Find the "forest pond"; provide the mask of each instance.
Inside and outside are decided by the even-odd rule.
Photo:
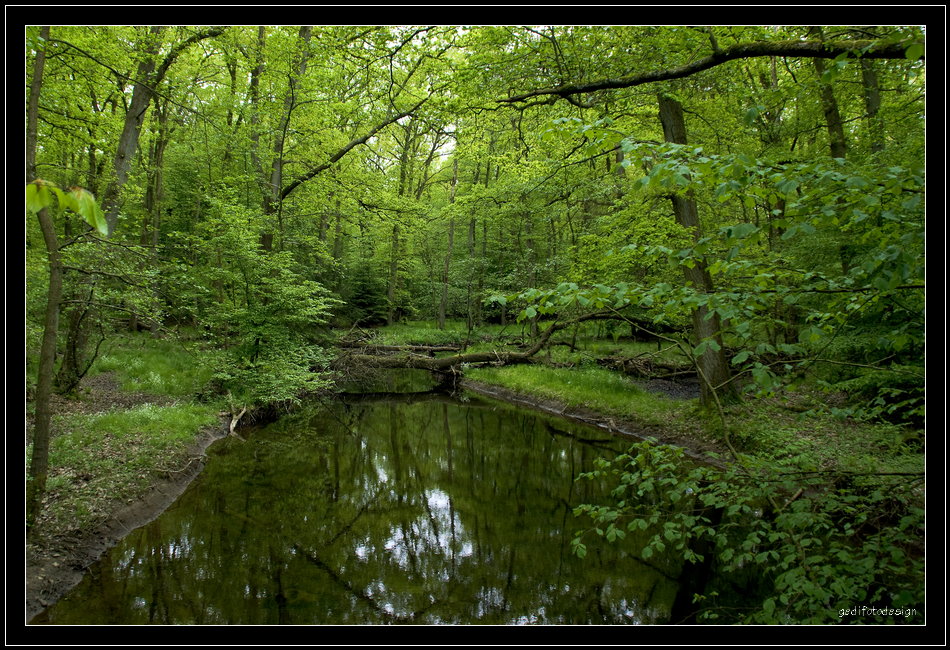
[[[654,556],[648,565],[617,544],[591,540],[585,559],[574,557],[569,541],[586,523],[571,513],[576,504],[605,500],[609,487],[590,480],[574,480],[600,457],[611,457],[632,443],[600,430],[469,394],[458,397],[437,393],[375,394],[313,404],[274,423],[241,431],[245,441],[230,437],[212,445],[205,470],[171,508],[150,524],[133,532],[95,564],[74,591],[32,622],[59,624],[645,624],[669,622],[678,591],[682,560]]]

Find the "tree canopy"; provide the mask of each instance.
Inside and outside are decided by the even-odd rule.
[[[214,345],[217,389],[258,404],[288,401],[325,383],[331,330],[417,319],[528,323],[540,341],[569,322],[609,317],[664,336],[674,331],[701,374],[706,404],[774,393],[806,379],[849,389],[848,413],[921,424],[924,412],[925,200],[924,167],[925,31],[924,27],[400,26],[27,26],[27,211],[45,216],[27,219],[27,350],[38,351],[51,325],[58,347],[57,386],[67,391],[93,353],[89,333],[134,328],[196,332]],[[63,327],[43,317],[51,270],[64,284],[49,301],[62,316]]]

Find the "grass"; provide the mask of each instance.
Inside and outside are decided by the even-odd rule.
[[[161,406],[149,403],[97,413],[54,415],[52,426],[54,433],[50,443],[49,472],[41,526],[52,533],[84,529],[102,522],[115,502],[130,501],[145,494],[157,479],[183,468],[187,461],[187,451],[203,429],[217,422],[220,403],[195,403],[190,400],[210,378],[199,359],[187,351],[176,341],[155,339],[146,334],[125,334],[110,340],[90,371],[90,376],[106,372],[114,373],[122,391],[177,398],[174,404]]]
[[[126,501],[142,495],[159,477],[184,467],[186,451],[198,432],[217,421],[216,405],[182,404],[163,406],[145,404],[129,410],[117,410],[99,414],[54,417],[54,427],[63,432],[51,441],[49,462],[50,470],[46,497],[47,507],[42,517],[54,522],[52,527],[58,530],[83,529],[98,523],[105,514],[104,507],[115,500]]]
[[[597,367],[582,367],[562,368],[537,365],[514,365],[495,368],[471,368],[465,371],[466,376],[474,380],[506,388],[516,392],[557,401],[572,407],[584,407],[617,418],[635,421],[652,426],[669,426],[672,421],[683,420],[696,409],[693,401],[675,401],[644,391],[627,378],[615,372]]]
[[[108,342],[104,352],[98,357],[91,370],[91,374],[114,372],[123,390],[131,392],[144,392],[175,397],[194,396],[211,378],[212,370],[198,362],[199,353],[186,349],[183,344],[173,340],[155,339],[147,335],[121,335]]]

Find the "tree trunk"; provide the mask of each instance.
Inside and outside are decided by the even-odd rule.
[[[62,288],[62,267],[58,242],[54,225],[45,207],[37,213],[47,250],[50,270],[43,338],[41,345],[36,392],[34,397],[35,418],[32,449],[26,495],[26,522],[28,534],[40,510],[47,481],[51,415],[50,402],[52,391],[58,321],[58,312]],[[34,64],[28,107],[26,146],[26,167],[27,181],[36,178],[36,162],[38,103],[41,92],[45,60],[45,47],[49,38],[50,26],[42,26],[40,34],[44,41],[38,50]]]
[[[49,40],[50,26],[43,26],[39,32],[43,42],[38,49],[34,63],[34,69],[28,105],[26,144],[26,176],[25,183],[37,179],[36,166],[37,133],[38,111],[38,102],[41,90],[43,72],[45,65],[45,50],[46,44]]]
[[[396,320],[396,294],[398,278],[399,235],[399,224],[394,221],[392,231],[390,266],[387,299],[388,297],[388,305],[387,324],[392,325]]]
[[[33,436],[33,446],[27,488],[26,516],[28,530],[32,527],[40,510],[47,483],[51,416],[50,398],[52,393],[58,324],[58,313],[62,289],[62,264],[55,227],[45,207],[37,213],[48,254],[50,275],[35,399],[35,422]]]
[[[709,346],[697,360],[702,382],[701,400],[703,404],[712,404],[717,394],[721,401],[732,401],[738,398],[738,394],[731,382],[731,376],[723,348],[721,334],[721,324],[718,314],[709,312],[706,306],[695,308],[692,314],[694,345],[704,340],[712,340],[719,346],[718,351]],[[687,136],[682,107],[678,101],[667,95],[661,93],[659,97],[660,119],[663,127],[665,140],[672,143],[687,144]],[[702,237],[697,205],[690,192],[685,196],[677,194],[671,196],[676,222],[692,231],[694,242]],[[697,260],[693,268],[685,268],[685,280],[698,291],[711,294],[714,290],[705,260]]]
[[[155,59],[159,44],[158,36],[164,28],[153,25],[149,31],[149,38],[139,63],[131,100],[125,118],[113,164],[114,168],[114,176],[107,189],[103,201],[104,210],[110,236],[115,229],[120,208],[120,193],[126,182],[137,148],[141,129],[147,109],[152,99],[156,80],[151,77],[155,67]]]
[[[275,224],[278,237],[278,248],[283,249],[283,198],[281,194],[283,179],[284,149],[293,111],[297,105],[297,84],[305,75],[309,57],[309,44],[313,26],[300,26],[298,34],[298,56],[290,75],[288,88],[284,97],[283,110],[277,128],[273,148],[269,181],[265,182],[266,189],[263,210],[266,219],[265,230],[261,236],[261,247],[268,251],[273,250],[274,233],[271,229]]]
[[[872,61],[861,58],[862,79],[864,87],[864,94],[870,137],[870,152],[875,153],[883,151],[885,147],[883,138],[884,126],[878,114],[880,109],[881,99],[879,81],[877,72]]]
[[[445,329],[448,297],[449,281],[449,274],[454,242],[455,221],[454,210],[450,208],[452,210],[448,227],[448,234],[447,249],[444,261],[442,273],[442,290],[441,299],[438,312],[438,325],[439,329]],[[458,160],[457,156],[453,162],[453,175],[450,192],[449,201],[450,206],[454,204],[455,200],[458,177]]]
[[[209,37],[220,35],[227,28],[218,26],[195,34],[175,45],[156,69],[156,59],[160,43],[159,36],[165,27],[152,26],[148,33],[137,71],[130,104],[126,113],[123,129],[114,160],[114,177],[109,184],[102,202],[110,235],[115,229],[121,204],[120,199],[121,191],[127,181],[129,172],[138,147],[140,133],[147,109],[155,94],[155,90],[162,81],[169,68],[181,53],[191,45]]]
[[[838,104],[831,84],[821,79],[826,69],[823,59],[817,58],[813,62],[819,79],[820,87],[820,96],[822,108],[825,117],[832,158],[845,158],[847,151],[847,143]],[[812,33],[822,39],[821,28],[812,28]]]

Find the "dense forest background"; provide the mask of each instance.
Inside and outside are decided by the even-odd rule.
[[[724,419],[728,405],[807,390],[826,396],[816,408],[839,419],[892,424],[894,445],[918,455],[924,450],[925,300],[925,28],[918,26],[26,26],[26,183],[26,394],[34,419],[28,502],[29,522],[45,488],[53,397],[74,395],[104,346],[130,332],[148,332],[192,354],[197,398],[226,400],[232,411],[290,403],[329,386],[345,367],[338,358],[341,335],[413,321],[467,332],[456,356],[362,357],[362,363],[443,370],[527,360],[556,341],[573,349],[580,326],[597,323],[597,334],[656,342],[699,378],[700,406]],[[894,515],[908,504],[874,487],[887,514],[866,525],[874,533],[899,535],[879,545],[893,561],[904,603],[917,603],[918,569],[916,544],[924,521]],[[851,492],[814,510],[818,527],[856,512]],[[515,347],[510,340],[484,333],[497,325],[521,332]],[[851,572],[850,538],[835,570]],[[789,512],[813,502],[792,489]],[[779,535],[796,536],[803,522],[789,519]],[[730,483],[761,486],[746,470]],[[871,549],[866,565],[892,572]],[[742,500],[734,494],[710,503],[720,508]],[[923,477],[916,468],[887,475]],[[704,527],[683,523],[685,537]],[[815,594],[802,589],[802,608]]]
[[[868,399],[861,405],[898,418],[921,418],[924,296],[924,69],[921,27],[297,27],[28,27],[28,178],[91,191],[104,210],[98,232],[69,210],[56,215],[49,233],[34,218],[27,222],[27,350],[40,349],[51,240],[62,259],[61,335],[56,388],[72,388],[100,341],[116,328],[194,328],[219,343],[221,380],[239,386],[252,373],[264,399],[280,399],[313,382],[326,327],[370,326],[407,319],[465,319],[471,326],[604,305],[629,306],[640,322],[694,330],[696,350],[713,385],[723,390],[733,369],[772,391],[791,362],[834,382],[848,381]],[[513,305],[503,297],[534,289]]]

